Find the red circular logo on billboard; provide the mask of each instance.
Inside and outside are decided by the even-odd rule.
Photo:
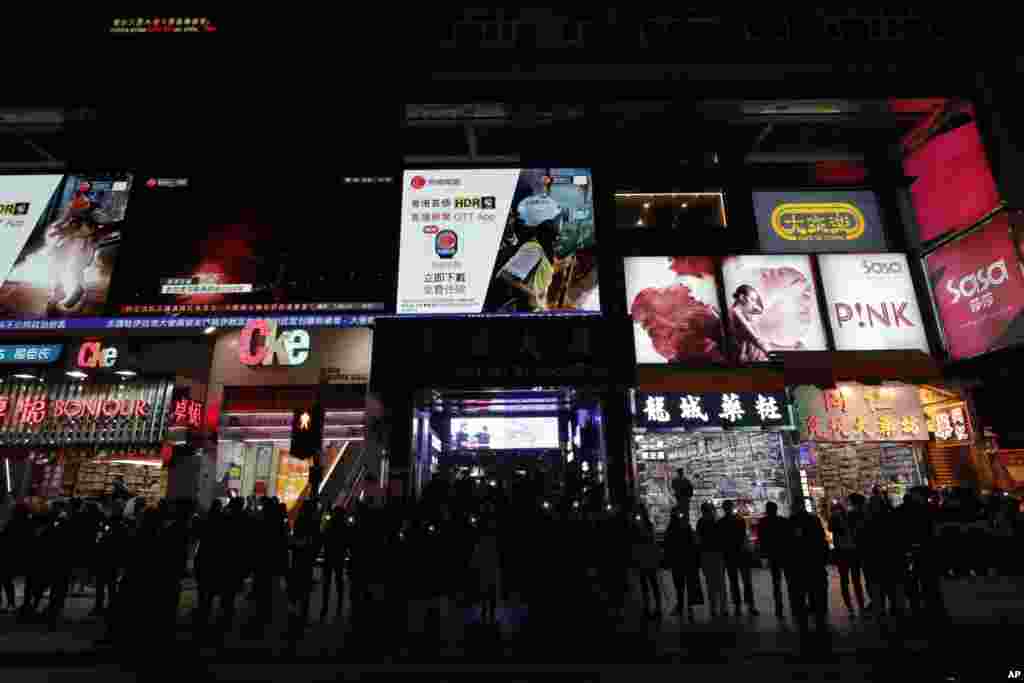
[[[411,185],[413,189],[421,189],[426,186],[427,182],[425,178],[421,176],[414,176],[411,181]]]
[[[157,181],[155,178],[151,178],[146,183],[147,187],[151,189],[156,187],[157,185]]]
[[[453,234],[449,233],[446,233],[439,236],[438,240],[438,244],[440,248],[445,249],[450,249],[454,248],[457,244],[457,240]]]

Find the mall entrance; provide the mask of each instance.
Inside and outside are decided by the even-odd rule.
[[[607,456],[602,399],[574,387],[539,387],[530,389],[428,389],[417,394],[413,418],[413,458],[410,487],[417,499],[440,486],[451,494],[480,500],[499,496],[507,500],[557,506],[580,504],[602,505],[608,498]]]

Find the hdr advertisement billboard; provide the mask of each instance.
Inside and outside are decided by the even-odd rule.
[[[0,318],[58,318],[101,315],[105,309],[113,271],[122,239],[122,232],[132,180],[129,174],[98,175],[0,175]]]
[[[627,304],[633,323],[637,363],[658,364],[698,361],[725,362],[723,327],[718,297],[716,267],[712,257],[630,257],[624,259]]]
[[[403,314],[535,313],[565,311],[600,312],[595,244],[592,183],[589,168],[536,168],[532,169],[425,170],[405,171],[403,181],[397,312]]]
[[[929,348],[906,256],[902,254],[879,254],[819,255],[819,264],[830,321],[837,350],[875,350],[918,349],[927,353]]]
[[[833,191],[817,190],[813,191],[757,191],[752,193],[761,251],[779,253],[802,253],[884,251],[886,247],[884,228],[877,198],[872,191],[837,190]]]
[[[953,359],[969,358],[1024,342],[1024,278],[1020,256],[1022,234],[1020,213],[1003,212],[998,214],[980,230],[945,245],[926,257],[929,279],[942,325],[948,351]]]
[[[827,350],[827,341],[818,306],[811,265],[810,256],[789,255],[752,256],[746,255],[725,258],[722,268],[734,359],[737,363],[753,363],[769,360],[769,353],[780,351],[805,350]]]

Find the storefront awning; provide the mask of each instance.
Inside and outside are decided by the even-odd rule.
[[[919,351],[875,351],[821,352],[802,351],[782,353],[783,369],[786,384],[791,386],[800,385],[834,386],[837,382],[852,381],[868,384],[884,381],[900,381],[910,383],[920,383],[939,380],[943,373],[934,358]]]

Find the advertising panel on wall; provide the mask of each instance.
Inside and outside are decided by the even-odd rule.
[[[117,272],[116,303],[121,315],[194,315],[259,313],[290,314],[384,309],[393,295],[394,237],[388,226],[388,207],[394,205],[396,189],[393,183],[328,184],[327,179],[303,176],[299,196],[284,195],[273,183],[265,187],[252,177],[209,174],[177,179],[149,178],[141,182],[133,202],[132,232]]]
[[[990,222],[978,231],[944,245],[926,257],[928,276],[941,322],[948,351],[952,359],[965,359],[1016,345],[1024,341],[1024,283],[1019,242],[1024,236],[1022,218],[1018,212],[1002,212],[993,217]]]
[[[465,449],[469,450],[482,449],[504,450],[509,449],[556,449],[560,447],[559,422],[557,417],[469,417],[465,418],[452,418],[451,447],[456,450]]]
[[[800,422],[801,440],[830,442],[927,441],[929,437],[926,418],[917,387],[903,384],[886,384],[882,386],[868,386],[852,383],[840,383],[836,389],[826,390],[804,385],[793,388],[793,394]]]
[[[404,172],[403,186],[397,312],[401,314],[534,313],[547,311],[600,312],[594,228],[593,192],[590,169],[575,168],[420,170]]]
[[[0,278],[0,318],[60,318],[101,315],[105,310],[113,272],[122,240],[122,233],[132,181],[131,174],[59,175],[0,175]]]
[[[883,251],[887,248],[883,223],[877,197],[873,192],[864,190],[809,190],[805,191],[754,191],[753,200],[761,250],[771,253],[802,253]]]
[[[627,306],[633,322],[637,363],[658,364],[697,361],[724,362],[726,354],[717,286],[716,264],[711,257],[629,257],[624,260]]]
[[[769,354],[777,351],[808,350],[827,350],[827,341],[818,305],[810,257],[798,255],[746,256],[726,257],[722,267],[729,321],[734,359],[740,363],[751,363],[769,360]]]
[[[908,261],[905,255],[876,253],[852,255],[822,255],[818,257],[827,308],[837,350],[879,350],[918,349],[927,353],[929,348],[918,302],[910,275]]]
[[[908,222],[912,227],[911,241],[924,244],[951,232],[969,228],[999,207],[1001,199],[978,127],[974,120],[973,106],[965,103],[948,103],[945,110],[937,112],[907,134],[903,140],[904,156],[903,166],[905,175],[914,179],[909,190],[914,220]]]

